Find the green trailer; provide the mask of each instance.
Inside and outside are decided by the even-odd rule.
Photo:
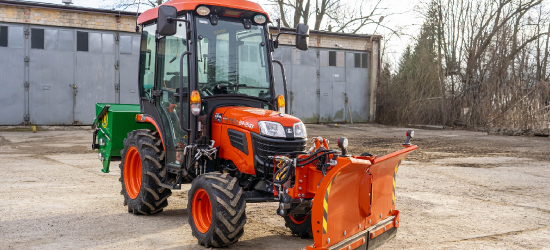
[[[98,149],[98,158],[102,161],[103,167],[102,172],[108,173],[111,159],[115,158],[119,158],[124,147],[123,142],[129,132],[140,129],[149,129],[155,131],[154,125],[147,123],[141,123],[135,122],[136,115],[140,114],[140,104],[123,104],[101,103],[96,103],[96,117],[92,126],[95,130],[93,136],[93,140],[92,149]]]

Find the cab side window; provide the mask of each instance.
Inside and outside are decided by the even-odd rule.
[[[186,145],[188,133],[181,128],[180,123],[188,124],[188,106],[187,99],[183,97],[183,107],[174,95],[180,87],[180,80],[183,81],[183,90],[178,91],[181,93],[186,92],[188,84],[187,64],[189,57],[184,55],[183,62],[183,77],[180,79],[180,63],[182,54],[187,51],[187,33],[184,25],[177,28],[177,33],[172,36],[161,37],[158,41],[158,57],[157,85],[157,89],[161,91],[161,95],[158,100],[157,104],[160,111],[165,113],[168,121],[165,125],[165,130],[172,133],[173,145],[179,147]],[[179,112],[181,109],[182,113]]]
[[[139,76],[140,90],[140,97],[144,97],[149,99],[153,99],[152,91],[154,87],[155,71],[155,57],[156,51],[155,40],[156,24],[152,24],[143,28],[141,39],[140,62],[140,72]]]
[[[159,52],[158,56],[159,64],[159,68],[158,81],[160,89],[171,91],[175,91],[179,88],[180,60],[182,54],[187,51],[187,46],[186,31],[185,27],[178,27],[177,33],[172,36],[164,37],[159,40]],[[187,87],[187,58],[184,58],[183,65],[183,73],[184,87]]]

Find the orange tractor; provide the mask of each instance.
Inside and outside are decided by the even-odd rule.
[[[282,64],[272,59],[271,53],[278,47],[279,34],[295,35],[297,49],[308,50],[309,27],[300,23],[294,32],[279,32],[274,36],[270,36],[268,25],[271,21],[267,13],[257,4],[243,0],[174,0],[142,13],[138,20],[142,30],[139,69],[140,105],[98,104],[93,148],[98,149],[107,173],[111,157],[122,156],[120,162],[122,195],[130,213],[148,215],[161,212],[166,206],[172,189],[180,189],[182,184],[191,183],[188,198],[189,223],[198,242],[207,247],[221,247],[233,244],[243,235],[246,221],[246,202],[279,202],[276,213],[284,218],[286,225],[294,235],[314,238],[314,244],[307,249],[372,249],[395,236],[399,223],[399,213],[395,208],[395,177],[399,165],[406,156],[417,147],[408,143],[413,134],[409,130],[403,150],[379,158],[366,153],[360,156],[352,156],[347,153],[347,138],[338,139],[338,150],[330,149],[328,140],[319,137],[308,140],[306,128],[299,119],[285,113],[286,81],[283,95],[276,95],[273,72],[274,62],[282,68]],[[307,148],[309,141],[314,144]]]

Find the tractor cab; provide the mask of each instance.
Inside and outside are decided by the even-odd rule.
[[[275,89],[271,53],[278,45],[277,38],[270,37],[268,24],[271,20],[258,4],[246,1],[210,1],[202,3],[198,1],[179,1],[175,0],[141,14],[138,22],[142,26],[141,49],[139,72],[139,82],[141,111],[155,120],[163,135],[166,152],[167,162],[181,165],[182,159],[177,158],[178,152],[200,139],[208,143],[212,140],[218,145],[221,138],[213,138],[213,127],[212,120],[218,118],[222,120],[224,115],[215,111],[222,107],[248,107],[285,113],[284,91],[277,93]],[[306,50],[309,29],[303,24],[298,27],[300,33],[296,32],[298,48]],[[239,117],[230,117],[234,123],[245,122]]]

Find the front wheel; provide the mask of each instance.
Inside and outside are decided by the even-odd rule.
[[[221,247],[228,246],[236,242],[243,235],[246,218],[245,210],[246,206],[242,189],[238,184],[237,178],[233,178],[228,174],[211,173],[198,176],[193,180],[191,189],[188,194],[188,204],[187,208],[193,236],[198,239],[198,243],[207,247]]]
[[[284,217],[285,222],[285,226],[290,229],[292,234],[296,236],[298,236],[302,238],[313,238],[312,231],[311,218],[311,214],[309,213],[310,214],[299,215],[295,215],[291,214],[287,216]]]

